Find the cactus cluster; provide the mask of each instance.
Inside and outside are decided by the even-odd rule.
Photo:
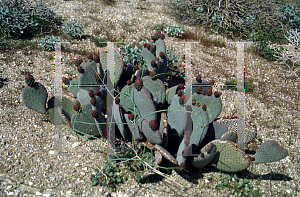
[[[252,163],[263,163],[277,161],[287,157],[287,150],[283,149],[277,142],[272,140],[264,142],[253,156],[245,153],[236,145],[241,131],[237,131],[224,121],[216,121],[222,110],[221,92],[213,92],[214,81],[207,81],[198,76],[192,83],[192,97],[189,101],[185,99],[185,85],[181,84],[167,89],[164,84],[167,65],[164,36],[157,33],[153,38],[154,42],[151,48],[146,43],[141,53],[148,68],[137,70],[134,74],[131,63],[124,66],[121,55],[115,49],[115,80],[114,85],[115,89],[119,89],[113,103],[113,116],[122,140],[142,143],[154,152],[157,159],[155,164],[160,165],[162,156],[180,169],[184,168],[188,165],[192,165],[198,169],[210,165],[227,172],[235,172],[245,170]],[[25,80],[27,84],[22,93],[23,102],[29,108],[43,114],[45,113],[53,121],[54,114],[58,114],[66,124],[79,133],[97,136],[107,137],[106,128],[107,121],[105,117],[107,108],[106,103],[107,90],[100,85],[106,84],[107,53],[103,52],[100,56],[88,54],[88,60],[76,59],[75,64],[78,71],[79,79],[64,79],[65,84],[73,95],[79,99],[77,104],[63,97],[61,108],[54,108],[55,97],[50,99],[46,109],[47,92],[44,86],[34,80],[33,76],[27,73]],[[247,129],[245,143],[252,141],[256,135],[256,129]],[[249,126],[248,122],[244,123]]]

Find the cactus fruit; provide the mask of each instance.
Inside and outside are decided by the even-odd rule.
[[[28,86],[32,86],[35,82],[35,80],[33,76],[31,74],[27,73],[25,77],[25,81]]]
[[[140,77],[136,79],[135,83],[135,87],[139,92],[143,87],[143,82],[141,78]]]
[[[90,105],[96,106],[96,99],[95,98],[91,98],[90,103],[92,104]]]
[[[79,111],[81,107],[79,106],[81,105],[78,104],[74,105],[74,109],[75,111]]]
[[[99,114],[97,110],[93,110],[91,113],[92,117],[96,118],[96,116],[97,118]]]
[[[118,104],[120,104],[120,98],[118,97],[115,98],[115,103]]]
[[[134,115],[132,113],[128,114],[128,116],[129,120],[133,121],[134,119]]]
[[[180,90],[179,89],[176,93],[177,95],[181,97],[182,95],[182,91]]]
[[[154,131],[158,129],[158,124],[156,120],[151,120],[149,123],[149,127]]]
[[[89,95],[92,99],[94,97],[94,93],[93,90],[91,90],[89,91]]]
[[[95,54],[93,57],[93,59],[96,63],[100,63],[100,59],[98,55]]]
[[[93,60],[93,55],[90,53],[88,53],[87,56],[88,60]]]
[[[77,68],[78,72],[80,73],[84,73],[84,68],[83,70],[82,66],[79,65]]]

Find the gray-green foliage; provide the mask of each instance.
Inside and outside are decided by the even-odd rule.
[[[55,50],[55,42],[56,42],[60,41],[60,37],[52,36],[48,36],[44,37],[39,41],[41,44],[44,50],[53,51]]]
[[[32,18],[30,18],[21,13],[17,10],[13,8],[1,8],[0,6],[0,32],[1,36],[19,38],[23,36],[34,32],[39,24],[37,21]]]
[[[177,62],[180,60],[178,57],[173,54],[174,49],[166,49],[166,54],[168,58],[168,63],[172,63]]]
[[[64,25],[63,31],[69,35],[74,39],[76,39],[80,38],[80,33],[81,35],[84,31],[84,29],[87,28],[82,25],[77,24],[78,22],[78,20],[74,21],[70,21],[70,23]]]
[[[173,25],[168,26],[164,28],[163,33],[167,34],[168,36],[177,37],[182,37],[182,33],[183,34],[186,32],[184,31],[185,27],[178,25],[177,27],[174,23]]]
[[[142,53],[142,49],[137,47],[137,46],[131,48],[130,49],[129,44],[125,44],[127,45],[123,47],[121,47],[117,50],[120,52],[123,57],[123,62],[127,64],[127,63],[131,63],[133,65],[137,64],[140,66],[138,67],[143,67],[144,63],[141,53]]]
[[[294,29],[300,26],[300,10],[299,6],[298,6],[291,4],[288,3],[283,5],[278,8],[281,13],[281,15],[279,17],[280,21],[285,24],[289,25],[290,27]]]

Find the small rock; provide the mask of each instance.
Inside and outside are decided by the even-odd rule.
[[[65,193],[68,195],[70,195],[72,192],[73,191],[69,190]]]
[[[14,195],[14,192],[10,192],[6,194],[8,195],[6,196],[10,196]]]
[[[78,145],[81,143],[77,142],[73,144],[72,145],[73,148],[78,146]]]
[[[27,183],[31,186],[33,185],[33,182],[31,182]]]
[[[80,164],[79,163],[75,163],[75,167],[78,167]]]
[[[40,196],[41,194],[42,196],[42,193],[38,191],[36,191],[36,195]]]

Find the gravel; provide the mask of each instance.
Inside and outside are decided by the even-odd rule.
[[[174,171],[169,175],[170,179],[156,177],[156,181],[142,184],[137,183],[133,177],[131,172],[124,170],[128,179],[125,183],[118,186],[115,192],[109,192],[105,187],[89,185],[90,176],[94,173],[94,169],[105,165],[108,159],[104,151],[95,144],[106,145],[98,139],[92,142],[72,134],[69,130],[63,128],[62,145],[63,156],[53,156],[48,153],[53,150],[54,133],[54,126],[48,122],[42,120],[41,115],[25,107],[21,98],[22,85],[25,85],[24,78],[24,72],[29,71],[34,75],[35,79],[46,87],[50,98],[54,92],[54,61],[46,58],[54,52],[32,50],[28,53],[23,50],[14,49],[13,53],[0,53],[0,78],[9,78],[0,91],[0,181],[0,196],[153,196],[230,196],[229,190],[215,190],[216,185],[220,183],[225,174],[211,168],[201,170],[191,169],[182,176]],[[251,165],[246,172],[239,173],[240,178],[249,173],[249,179],[255,189],[259,190],[262,196],[300,196],[299,182],[299,160],[300,156],[299,139],[300,110],[299,93],[299,81],[290,81],[285,84],[283,79],[279,77],[279,71],[274,68],[272,62],[268,62],[246,51],[245,55],[246,71],[246,80],[250,80],[255,83],[253,92],[245,94],[245,118],[255,123],[258,135],[262,137],[262,142],[272,138],[289,151],[289,155],[281,161],[264,164]],[[135,3],[125,2],[119,2],[114,6],[108,6],[97,1],[80,1],[46,0],[46,4],[58,14],[64,17],[67,21],[71,19],[78,20],[87,26],[85,34],[103,38],[109,29],[114,39],[123,38],[124,43],[138,42],[140,37],[150,40],[150,35],[154,32],[149,30],[151,26],[163,22],[168,25],[177,24],[183,25],[170,18],[163,12],[164,8],[162,3],[153,3],[146,1],[139,1]],[[214,79],[218,85],[229,79],[235,79],[236,53],[235,47],[229,44],[225,47],[207,47],[201,44],[196,44],[193,48],[193,75],[201,74],[204,79]],[[219,117],[236,114],[236,93],[231,90],[222,90],[222,97],[223,109]],[[88,39],[69,45],[73,49],[77,49],[96,52],[100,50]],[[180,57],[184,56],[184,45],[176,43],[176,38],[166,37],[167,48],[174,48],[174,54]],[[64,71],[74,71],[73,59],[79,57],[71,53],[63,53],[62,67]],[[226,43],[231,41],[219,36],[215,37],[200,28],[185,26],[189,31],[197,31],[199,35],[216,39],[220,39]],[[62,91],[68,98],[73,99],[70,93]],[[257,148],[261,141],[256,140],[253,147]],[[213,87],[219,91],[220,87]]]

